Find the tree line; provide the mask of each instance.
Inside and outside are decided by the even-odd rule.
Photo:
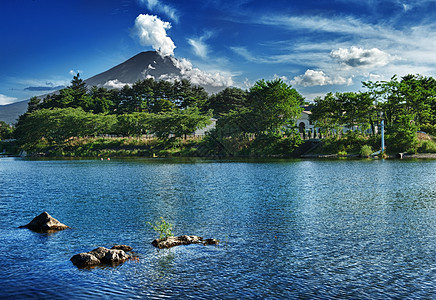
[[[339,132],[345,127],[363,132],[369,132],[373,135],[377,134],[377,128],[383,118],[385,122],[387,135],[391,149],[401,151],[412,150],[418,144],[416,131],[422,131],[432,134],[436,134],[436,82],[435,78],[418,75],[408,75],[400,78],[394,76],[388,81],[370,81],[362,82],[365,91],[359,92],[329,93],[322,97],[317,97],[314,101],[311,118],[315,126],[326,132]]]
[[[279,79],[271,81],[259,80],[253,87],[246,91],[238,88],[227,88],[216,94],[209,96],[203,87],[193,85],[187,80],[170,82],[151,79],[140,80],[131,85],[126,85],[119,90],[96,87],[87,88],[85,82],[77,75],[71,80],[71,85],[42,99],[35,97],[30,99],[26,113],[20,117],[16,126],[15,133],[21,144],[26,144],[28,149],[44,140],[57,145],[73,137],[105,135],[139,136],[145,134],[152,134],[161,139],[175,138],[191,134],[197,129],[205,127],[213,116],[219,119],[216,130],[212,134],[215,143],[222,144],[221,140],[236,135],[251,133],[257,136],[276,134],[282,135],[281,127],[293,123],[301,112],[301,105],[304,99],[297,91]]]

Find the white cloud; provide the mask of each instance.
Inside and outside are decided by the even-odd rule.
[[[81,74],[84,72],[80,70],[76,70],[72,69],[69,71],[69,74],[72,76],[76,76],[77,74]]]
[[[158,51],[162,56],[167,56],[174,55],[174,50],[176,47],[170,37],[167,36],[166,30],[171,29],[171,23],[163,21],[156,16],[152,16],[147,14],[140,14],[135,21],[135,33],[139,38],[140,44],[143,46],[152,46],[154,50]]]
[[[129,83],[125,83],[121,82],[117,79],[113,80],[110,80],[106,82],[103,86],[103,87],[111,89],[121,89],[126,85],[131,86],[133,85]]]
[[[17,98],[11,97],[1,94],[0,95],[0,105],[4,105],[12,103],[18,100]]]
[[[219,72],[205,72],[197,68],[193,68],[192,63],[186,59],[178,59],[171,57],[176,67],[180,70],[181,74],[181,78],[178,76],[173,74],[169,75],[163,75],[158,79],[163,80],[167,80],[171,81],[175,80],[186,79],[190,80],[191,83],[195,85],[207,85],[215,87],[226,87],[234,85],[231,76],[226,76],[226,75]]]
[[[197,38],[192,38],[188,39],[188,42],[192,47],[196,55],[204,59],[207,58],[209,49],[205,41],[210,38],[213,34],[211,31],[207,31],[201,37]]]
[[[345,78],[341,76],[337,76],[333,78],[327,75],[323,71],[319,71],[308,69],[303,75],[297,76],[290,82],[294,85],[298,85],[306,87],[313,86],[337,85],[352,85],[352,78]]]
[[[341,65],[352,68],[359,67],[376,67],[385,66],[396,58],[381,50],[377,48],[367,49],[360,48],[353,45],[350,49],[341,48],[331,51],[330,57],[338,61]]]
[[[172,20],[177,23],[178,23],[179,18],[176,9],[168,5],[164,4],[163,4],[158,0],[139,0],[139,2],[145,5],[151,11],[155,11],[160,12],[165,14]]]
[[[200,39],[188,39],[189,44],[191,45],[196,55],[202,58],[207,58],[208,50],[208,48],[206,44]]]

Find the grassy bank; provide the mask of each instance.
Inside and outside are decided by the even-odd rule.
[[[237,137],[218,138],[211,136],[207,136],[203,138],[194,137],[165,139],[138,137],[95,137],[73,138],[68,139],[62,142],[49,142],[42,138],[38,143],[30,145],[22,145],[22,149],[26,151],[29,156],[64,157],[127,157],[132,156],[155,157],[290,157],[293,153],[300,143],[300,139],[272,136],[261,136],[256,138],[242,135]]]
[[[381,149],[381,139],[380,135],[364,135],[354,132],[350,132],[341,137],[337,137],[337,136],[324,138],[318,146],[305,154],[312,155],[327,155],[350,156],[368,157],[373,153]],[[423,153],[436,153],[436,139],[431,135],[423,133],[417,133],[416,138],[411,146],[404,149],[398,148],[395,139],[387,135],[385,140],[386,154],[391,156],[400,153],[416,154]]]
[[[16,143],[3,147],[0,141],[0,150],[5,148],[8,154],[17,153],[22,149],[27,151],[28,155],[33,156],[60,157],[128,157],[132,156],[153,157],[296,157],[302,154],[309,156],[368,157],[380,149],[380,136],[361,135],[355,132],[351,132],[340,137],[327,137],[321,140],[315,148],[303,143],[299,137],[285,137],[270,135],[256,137],[242,134],[237,136],[220,138],[210,135],[203,138],[196,137],[163,139],[144,137],[94,137],[72,138],[56,143],[41,139],[37,144],[23,145],[20,149]],[[387,149],[386,153],[390,156],[405,152],[409,154],[426,153],[436,153],[436,141],[434,137],[420,132],[417,136],[417,142],[410,151],[398,151],[395,146],[395,141],[387,137],[386,145]]]

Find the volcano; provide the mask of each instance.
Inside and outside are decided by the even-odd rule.
[[[162,77],[170,76],[175,78],[182,77],[181,70],[174,63],[175,59],[168,56],[167,57],[163,57],[154,51],[150,51],[146,52],[142,52],[136,55],[124,62],[106,71],[85,80],[85,81],[88,86],[113,87],[117,84],[132,84],[137,81],[152,77],[153,79],[158,80]]]
[[[225,77],[220,74],[212,74],[204,72],[196,68],[193,68],[191,63],[184,59],[180,60],[171,56],[161,56],[157,51],[148,51],[139,53],[126,61],[104,72],[90,78],[85,81],[88,86],[94,86],[110,88],[120,88],[127,84],[132,84],[136,81],[151,78],[157,81],[162,80],[175,80],[188,79],[194,85],[202,86],[209,94],[218,92],[231,85],[232,83],[231,79]]]

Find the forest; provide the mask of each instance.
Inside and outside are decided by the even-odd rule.
[[[203,87],[193,85],[186,80],[172,82],[149,79],[138,81],[131,86],[127,85],[119,90],[110,90],[99,87],[87,88],[85,83],[77,74],[73,79],[70,86],[42,99],[35,97],[30,99],[27,112],[19,118],[14,133],[22,149],[32,153],[45,153],[49,155],[94,155],[98,152],[72,153],[66,150],[75,141],[93,138],[92,143],[101,143],[103,138],[106,147],[108,138],[113,143],[116,137],[120,143],[116,148],[126,147],[126,137],[137,137],[135,147],[129,142],[128,149],[139,147],[144,155],[151,155],[150,144],[154,144],[162,154],[168,153],[167,149],[184,147],[185,142],[197,129],[205,127],[213,116],[218,119],[217,128],[201,141],[203,150],[195,155],[233,155],[244,148],[238,144],[243,140],[248,140],[259,152],[259,140],[263,144],[273,142],[281,145],[291,139],[295,140],[292,147],[298,144],[299,134],[292,128],[286,131],[285,141],[283,128],[289,124],[293,124],[302,111],[303,97],[294,89],[279,79],[271,81],[259,80],[248,92],[237,88],[228,88],[216,94],[209,96]],[[153,135],[158,141],[146,140],[139,142],[144,135]],[[280,153],[280,149],[274,151]]]
[[[0,139],[16,137],[20,148],[29,152],[47,155],[92,156],[107,154],[132,155],[153,155],[234,156],[290,156],[303,142],[295,124],[304,107],[310,107],[311,119],[319,136],[323,137],[323,144],[320,151],[332,153],[366,153],[378,150],[380,146],[379,127],[382,118],[386,123],[387,152],[436,152],[435,144],[431,138],[420,140],[420,133],[436,134],[436,82],[435,78],[418,75],[409,75],[399,78],[393,76],[390,81],[362,82],[363,91],[355,92],[329,93],[309,103],[291,86],[279,79],[269,81],[259,80],[250,89],[228,88],[210,96],[202,87],[193,85],[187,80],[170,82],[151,79],[140,80],[119,90],[96,87],[87,88],[85,83],[78,74],[71,80],[71,85],[42,99],[35,97],[30,99],[27,112],[20,117],[14,130],[2,123]],[[216,127],[203,137],[191,137],[195,131],[209,124],[212,117],[217,119]]]

